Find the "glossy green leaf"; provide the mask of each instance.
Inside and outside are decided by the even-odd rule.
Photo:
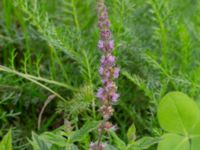
[[[9,132],[4,136],[2,141],[0,143],[0,150],[12,150],[12,132],[10,129]]]
[[[140,139],[135,142],[134,146],[142,150],[144,149],[148,149],[149,148],[160,141],[160,138],[155,137],[157,138],[151,137],[144,137]]]
[[[111,145],[106,143],[105,145],[105,149],[103,150],[118,150],[118,149]]]
[[[71,150],[79,150],[77,146],[73,144],[71,144],[70,149]],[[67,149],[66,148],[66,150],[67,150]]]
[[[66,140],[63,136],[55,134],[51,132],[46,132],[44,133],[39,137],[45,141],[47,141],[52,144],[55,144],[62,147],[65,147],[67,142],[66,141]]]
[[[149,137],[144,137],[138,140],[134,143],[129,144],[126,149],[129,150],[143,150],[148,149],[152,146],[156,144],[160,141],[160,138],[155,137],[157,138]]]
[[[48,143],[41,139],[40,138],[37,134],[33,132],[32,135],[32,140],[29,140],[29,141],[31,144],[34,150],[50,150],[50,149],[52,145],[53,144]]]
[[[118,137],[114,131],[111,131],[109,132],[113,138],[113,141],[115,145],[118,149],[123,149],[121,150],[126,149],[126,144],[123,142],[125,141],[123,141]]]
[[[134,143],[130,144],[129,144],[126,149],[127,150],[142,150],[140,148],[135,145],[134,144]]]
[[[32,135],[32,140],[29,140],[29,141],[31,144],[34,150],[67,150],[67,148],[69,149],[73,146],[65,140],[65,138],[60,135],[56,134],[52,132],[46,132],[40,135],[37,135],[37,134],[33,132]]]
[[[199,120],[199,110],[195,102],[190,98],[186,95],[180,92],[172,92],[168,94],[160,101],[160,103],[158,109],[158,119],[160,124],[163,129],[169,132],[174,133],[184,134],[187,135],[188,133],[194,126]]]

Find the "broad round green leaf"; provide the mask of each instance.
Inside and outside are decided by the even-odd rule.
[[[165,134],[162,136],[163,140],[159,143],[157,150],[190,150],[190,146],[188,138],[186,137],[175,134]]]
[[[200,136],[200,122],[199,122],[195,125],[194,126],[191,130],[190,133],[191,136]]]
[[[160,103],[158,109],[158,119],[160,124],[163,129],[167,131],[172,133],[176,133],[188,135],[188,134],[194,126],[199,120],[199,110],[195,102],[190,98],[186,95],[180,92],[172,92],[168,94],[160,101]]]
[[[169,133],[171,134],[164,134],[162,137],[162,139],[158,145],[158,146],[157,150],[199,150],[200,148],[200,136],[192,136],[186,137],[188,136],[182,136],[177,134],[173,134]]]
[[[191,150],[200,150],[200,136],[195,136],[197,137],[193,137],[191,140]]]

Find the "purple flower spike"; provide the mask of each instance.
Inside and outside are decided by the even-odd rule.
[[[119,68],[115,68],[114,70],[114,74],[113,75],[115,79],[119,77],[120,68],[119,70]]]
[[[104,3],[104,0],[98,0],[97,2],[98,18],[98,25],[100,32],[100,39],[98,45],[98,47],[102,52],[103,53],[100,61],[101,65],[99,69],[99,73],[101,78],[102,83],[102,87],[98,89],[96,96],[100,100],[102,107],[101,105],[100,111],[104,120],[99,127],[98,130],[100,134],[98,135],[102,135],[105,132],[112,128],[115,129],[115,127],[109,121],[110,118],[113,114],[114,110],[112,106],[112,104],[118,100],[119,96],[117,92],[117,86],[114,81],[114,79],[118,78],[120,70],[116,65],[116,59],[113,55],[112,52],[114,49],[114,42],[112,38],[112,34],[110,28],[110,22],[108,18],[108,13],[107,8]],[[104,146],[101,142],[101,136],[99,136],[98,142],[92,143],[91,142],[90,149],[91,150],[104,150]]]
[[[114,81],[114,79],[118,78],[119,76],[120,69],[116,66],[116,60],[115,56],[113,56],[112,52],[114,49],[114,41],[112,38],[112,34],[110,28],[110,21],[108,17],[108,13],[107,8],[104,3],[104,0],[99,0],[98,3],[98,9],[97,7],[98,13],[98,26],[100,31],[100,35],[101,39],[99,41],[98,46],[101,51],[102,49],[103,54],[100,61],[101,63],[101,65],[99,69],[99,73],[101,77],[102,84],[103,84],[102,88],[99,89],[97,93],[97,97],[102,100],[102,107],[106,106],[107,108],[108,106],[112,108],[112,103],[108,103],[111,102],[115,102],[119,98],[119,94],[116,93],[117,87]],[[106,111],[104,111],[104,113],[101,114],[104,116],[109,116],[111,115],[105,114],[103,114],[108,112]]]

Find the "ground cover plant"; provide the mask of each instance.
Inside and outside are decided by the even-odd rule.
[[[195,0],[96,0],[0,0],[0,142],[0,150],[127,150],[200,150],[200,129],[199,125],[200,117],[200,49],[200,26],[200,2]]]

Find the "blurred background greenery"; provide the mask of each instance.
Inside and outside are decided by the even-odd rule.
[[[98,112],[99,103],[95,96],[96,90],[101,85],[98,73],[99,61],[101,54],[98,50],[97,46],[99,35],[97,26],[96,5],[96,0],[0,0],[0,138],[4,135],[11,126],[13,129],[13,137],[14,149],[22,150],[31,148],[26,138],[31,136],[31,131],[35,131],[39,133],[46,131],[50,131],[64,124],[64,119],[69,121],[76,130],[88,120],[98,120],[101,118]],[[145,135],[154,136],[158,136],[163,132],[159,127],[156,116],[156,109],[159,101],[168,91],[182,91],[200,102],[200,1],[196,0],[106,0],[112,25],[113,37],[115,41],[115,55],[122,70],[118,82],[120,95],[120,100],[115,107],[115,112],[112,121],[117,124],[119,129],[117,133],[122,139],[126,141],[126,133],[129,126],[134,123],[136,127],[138,138]],[[52,95],[57,95],[47,106],[42,117],[41,128],[37,129],[38,116],[45,102]]]

